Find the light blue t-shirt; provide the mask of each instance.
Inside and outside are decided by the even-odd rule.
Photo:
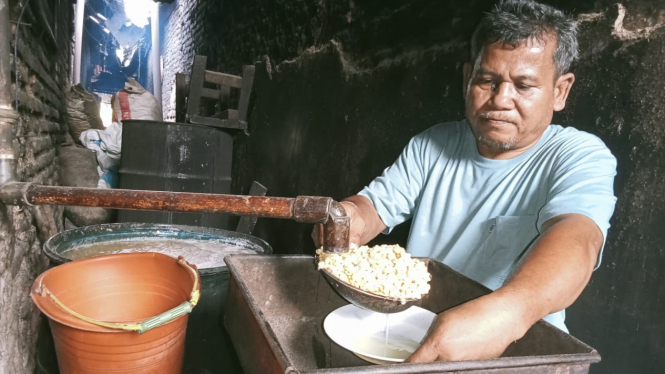
[[[572,128],[550,125],[536,145],[517,157],[506,160],[493,160],[482,157],[477,150],[476,141],[467,121],[461,121],[437,125],[412,138],[397,161],[359,193],[371,200],[384,223],[389,229],[411,218],[412,222],[406,249],[415,256],[428,257],[436,259],[493,290],[499,288],[542,229],[543,224],[551,218],[568,213],[582,214],[592,219],[606,236],[616,200],[613,191],[613,182],[616,171],[616,160],[601,140],[595,136]],[[544,319],[565,331],[565,310],[548,316]]]

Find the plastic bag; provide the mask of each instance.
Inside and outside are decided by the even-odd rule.
[[[161,121],[163,120],[161,106],[157,99],[136,81],[132,78],[128,78],[124,89],[119,91],[113,95],[111,102],[113,113],[113,122],[119,122],[123,120],[134,119]]]
[[[85,147],[95,152],[97,160],[99,179],[97,186],[99,188],[118,188],[120,158],[121,156],[122,127],[119,123],[115,122],[104,130],[96,130],[92,129],[84,132],[81,135],[80,140]]]
[[[79,84],[72,87],[67,95],[67,104],[68,124],[69,132],[78,144],[81,132],[91,129],[98,129],[102,130],[105,128],[100,117],[99,105],[96,101],[94,95],[88,92]]]
[[[58,157],[60,168],[60,177],[59,181],[62,186],[94,188],[98,185],[99,176],[97,170],[97,163],[95,157],[95,153],[88,149],[78,146],[72,145],[68,146],[63,146],[58,149]],[[89,207],[66,206],[64,209],[64,216],[76,226],[85,226],[112,222],[114,211],[109,209]]]

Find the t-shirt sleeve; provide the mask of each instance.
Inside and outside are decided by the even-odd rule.
[[[546,204],[539,212],[537,225],[539,232],[542,232],[542,226],[550,219],[563,214],[582,214],[592,219],[601,230],[604,238],[603,248],[610,224],[610,219],[614,211],[616,200],[613,189],[614,178],[616,174],[616,159],[602,142],[597,138],[589,135],[588,139],[575,145],[564,146],[550,176],[549,190]],[[600,265],[602,251],[601,249],[596,267]]]
[[[425,180],[425,173],[424,169],[425,159],[423,152],[425,137],[421,134],[409,140],[410,141],[394,164],[384,170],[383,174],[375,179],[358,194],[367,197],[373,204],[379,215],[388,229],[383,233],[388,233],[393,227],[411,218]]]

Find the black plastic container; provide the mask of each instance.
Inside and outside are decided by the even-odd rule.
[[[210,127],[191,124],[142,120],[124,120],[123,125],[121,160],[119,175],[119,188],[126,189],[225,194],[230,193],[233,144],[233,136],[223,130]],[[118,222],[164,223],[229,229],[229,216],[213,214],[163,212],[129,210],[118,210]]]

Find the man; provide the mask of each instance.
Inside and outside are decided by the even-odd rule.
[[[471,62],[463,68],[466,120],[434,126],[413,138],[395,163],[358,194],[341,202],[351,218],[351,242],[360,245],[367,243],[377,235],[411,218],[412,222],[407,248],[412,255],[435,258],[496,291],[439,314],[424,344],[406,361],[465,360],[499,357],[510,343],[522,337],[534,323],[543,318],[566,332],[564,311],[581,293],[599,260],[616,199],[613,194],[616,160],[601,141],[587,133],[550,124],[554,111],[561,111],[576,77],[567,70],[577,55],[576,23],[556,9],[530,0],[504,0],[485,16],[474,32],[471,44]]]

